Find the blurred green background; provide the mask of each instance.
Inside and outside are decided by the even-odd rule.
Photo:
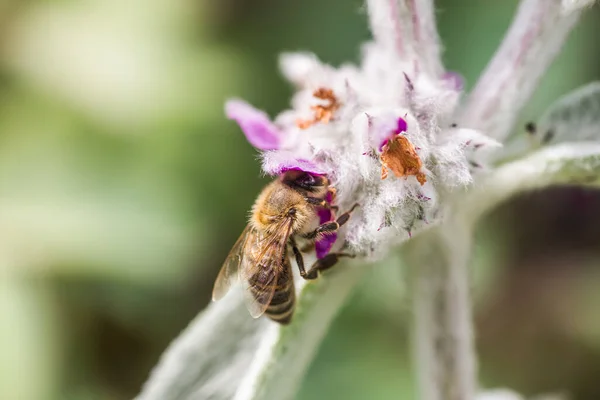
[[[219,266],[244,225],[248,209],[266,179],[261,178],[256,155],[235,124],[224,119],[222,109],[225,98],[238,95],[273,114],[286,107],[292,89],[277,75],[277,53],[286,50],[311,50],[331,64],[358,59],[360,43],[369,37],[362,0],[0,0],[0,399],[19,400],[129,399],[135,395],[165,347],[207,303]],[[527,394],[565,389],[576,399],[600,399],[600,194],[579,189],[553,189],[511,201],[481,223],[474,264],[476,313],[483,385],[508,386]],[[410,310],[399,260],[393,259],[373,270],[337,318],[302,386],[298,399],[378,399],[411,398],[414,392],[408,347]],[[440,30],[446,49],[446,67],[463,73],[470,88],[501,39],[515,9],[516,1],[445,0],[437,2]],[[536,118],[555,97],[600,76],[600,14],[597,8],[587,14],[522,115],[523,121]]]

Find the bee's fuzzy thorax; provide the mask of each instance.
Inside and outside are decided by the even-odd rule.
[[[259,195],[253,206],[250,219],[250,223],[254,229],[261,231],[269,231],[276,228],[280,222],[291,219],[293,221],[292,228],[292,232],[297,233],[305,233],[310,229],[312,221],[316,219],[316,213],[313,207],[309,205],[301,194],[284,184],[279,180],[275,180],[266,187]],[[291,209],[295,209],[293,215],[289,214]]]

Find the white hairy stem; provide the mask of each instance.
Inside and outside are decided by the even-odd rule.
[[[439,77],[443,72],[443,68],[440,55],[441,47],[436,25],[434,5],[432,0],[367,0],[371,31],[376,42],[386,48],[403,60],[413,62],[417,70],[424,71],[435,77]]]
[[[473,341],[472,308],[470,301],[468,264],[472,237],[476,222],[487,212],[509,198],[519,193],[559,184],[589,185],[600,186],[600,143],[561,144],[541,150],[524,159],[507,164],[497,169],[465,195],[455,195],[449,218],[439,225],[408,242],[405,255],[412,279],[414,322],[414,346],[420,398],[430,400],[473,400],[477,389],[476,354]]]
[[[469,287],[468,263],[470,255],[471,232],[459,221],[449,221],[443,225],[408,243],[405,255],[412,279],[413,327],[413,340],[418,380],[419,398],[430,400],[470,400],[474,398],[477,385],[476,358]]]
[[[560,144],[542,149],[522,159],[508,163],[498,168],[486,177],[469,192],[467,196],[455,199],[455,207],[453,212],[460,215],[468,224],[473,225],[487,212],[493,209],[506,200],[522,192],[530,191],[556,185],[600,186],[600,142],[577,142]]]
[[[557,55],[571,30],[575,25],[581,13],[581,7],[563,5],[559,0],[522,0],[511,26],[500,47],[486,68],[469,97],[460,117],[460,123],[464,126],[480,130],[495,139],[502,140],[510,134],[520,111],[538,85],[539,80]]]

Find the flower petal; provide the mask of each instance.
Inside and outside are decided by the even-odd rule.
[[[337,231],[323,236],[315,242],[315,246],[317,258],[321,259],[327,255],[336,241],[338,236]],[[319,221],[321,225],[322,224],[336,219],[332,210],[323,208],[318,210]],[[332,193],[328,193],[325,200],[329,203],[333,202],[333,197]]]
[[[408,124],[410,117],[407,110],[403,109],[373,109],[365,110],[367,111],[356,116],[352,122],[353,134],[366,136],[369,148],[377,149],[380,153],[384,145],[391,139],[398,134],[408,132]],[[414,120],[411,120],[411,126],[413,126]]]
[[[331,249],[333,245],[337,239],[337,232],[324,235],[319,239],[315,241],[315,247],[317,258],[321,259],[327,255]],[[333,220],[333,214],[331,210],[327,209],[322,209],[318,211],[319,220],[320,224],[322,224]]]
[[[407,131],[407,123],[405,119],[400,117],[397,120],[397,126],[395,131],[394,132],[394,133],[399,134]]]
[[[313,162],[306,159],[300,158],[290,151],[284,150],[278,151],[268,151],[263,154],[262,167],[264,172],[270,175],[278,175],[289,170],[299,170],[318,175],[326,175],[326,170]]]
[[[242,130],[249,142],[256,148],[262,150],[273,150],[279,148],[281,134],[277,127],[272,123],[266,113],[253,107],[249,104],[241,100],[235,99],[226,102],[225,107],[225,113],[228,118],[236,121]]]
[[[397,135],[404,133],[407,131],[408,127],[406,120],[400,117],[397,120],[395,129],[389,132],[389,133],[384,139],[380,141],[379,146],[378,148],[380,152],[382,152],[384,147]]]
[[[325,235],[320,239],[315,242],[315,246],[317,258],[321,259],[327,255],[330,251],[337,239],[337,233],[330,233]]]

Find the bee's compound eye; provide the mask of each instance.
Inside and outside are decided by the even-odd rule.
[[[313,175],[306,173],[301,178],[302,185],[311,186],[315,184],[315,179]]]

